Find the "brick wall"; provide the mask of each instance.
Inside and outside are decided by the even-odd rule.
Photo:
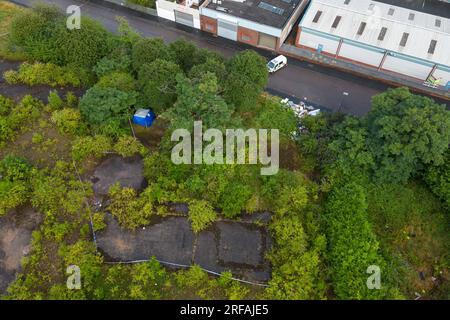
[[[217,20],[209,17],[200,15],[200,18],[201,30],[214,34],[217,34]]]
[[[249,29],[239,26],[238,29],[238,41],[241,42],[254,46],[258,46],[258,40],[259,34],[257,31]]]

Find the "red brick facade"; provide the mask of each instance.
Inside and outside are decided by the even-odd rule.
[[[238,29],[237,41],[242,42],[253,46],[257,46],[258,45],[259,33],[256,31],[239,26]]]
[[[206,16],[200,15],[200,18],[201,30],[217,35],[217,20]]]

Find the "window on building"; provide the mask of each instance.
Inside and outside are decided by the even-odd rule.
[[[322,11],[317,11],[313,19],[313,23],[317,23],[319,20],[322,14]]]
[[[205,25],[205,29],[209,31],[214,31],[214,25],[207,23]]]
[[[436,19],[435,22],[435,27],[441,27],[441,20],[440,19]]]
[[[249,36],[245,34],[244,33],[241,37],[242,41],[244,41],[248,42],[252,40],[253,39]]]
[[[393,16],[395,11],[394,8],[390,8],[388,11],[388,15]]]
[[[337,28],[337,25],[338,27],[340,21],[342,17],[340,16],[336,16],[336,17],[332,25],[332,28]]]
[[[437,43],[437,41],[435,40],[431,40],[430,45],[428,51],[429,54],[434,54]]]
[[[400,46],[405,47],[409,36],[409,33],[403,33],[403,34],[402,38],[400,42]]]
[[[358,30],[357,35],[362,35],[364,31],[367,24],[365,23],[367,22],[361,22],[361,23]]]
[[[378,39],[379,41],[383,41],[387,32],[387,28],[386,27],[382,27],[379,34]]]
[[[408,20],[413,21],[415,18],[415,14],[414,13],[410,13],[408,19]]]

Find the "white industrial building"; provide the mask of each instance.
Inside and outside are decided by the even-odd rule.
[[[440,79],[438,84],[450,87],[450,3],[434,0],[381,0],[377,1],[367,0],[311,0],[299,24],[296,42],[296,46],[320,52],[338,59],[346,60],[421,80]]]
[[[200,29],[200,17],[199,10],[200,0],[190,0],[176,1],[156,0],[156,7],[158,16],[193,28]]]

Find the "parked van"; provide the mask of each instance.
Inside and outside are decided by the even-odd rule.
[[[269,73],[273,73],[277,71],[283,67],[287,65],[287,59],[285,56],[281,55],[278,56],[267,63],[267,68],[269,72]]]

